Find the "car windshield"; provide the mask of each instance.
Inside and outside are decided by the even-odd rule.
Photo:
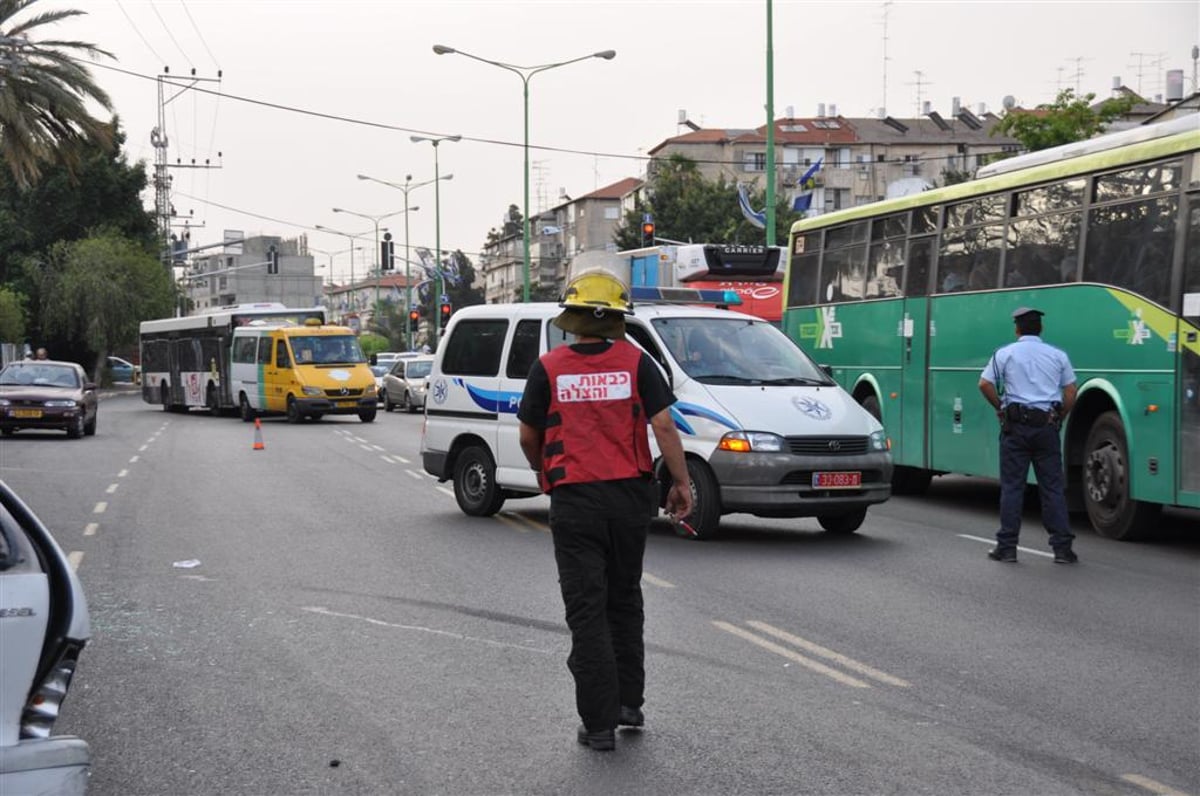
[[[14,363],[6,367],[0,374],[0,385],[11,386],[49,386],[75,388],[80,386],[77,373],[73,368],[60,365]]]
[[[423,378],[430,375],[432,363],[427,361],[422,362],[417,362],[409,363],[407,370],[408,378]]]
[[[291,344],[295,362],[299,364],[332,365],[337,364],[353,364],[367,362],[354,335],[312,335],[291,337]]]
[[[813,361],[779,330],[765,322],[746,318],[733,317],[727,318],[697,317],[693,318],[657,318],[651,322],[674,358],[689,376],[707,384],[802,385],[826,385],[834,383]]]

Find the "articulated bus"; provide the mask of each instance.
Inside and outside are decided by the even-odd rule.
[[[168,411],[183,411],[193,407],[206,407],[213,415],[240,407],[236,396],[232,394],[230,374],[231,347],[234,329],[258,321],[302,325],[311,319],[325,323],[325,308],[290,309],[276,301],[223,307],[200,315],[141,322],[140,327],[140,350],[142,374],[142,397],[146,403],[161,405]]]
[[[1193,116],[1022,156],[984,167],[973,181],[798,221],[790,230],[783,330],[835,376],[887,428],[897,469],[893,486],[897,493],[920,493],[935,474],[956,473],[998,478],[999,442],[996,415],[977,390],[980,375],[993,351],[1014,339],[1011,311],[1023,305],[1044,311],[1044,340],[1067,351],[1077,375],[1078,401],[1062,430],[1069,502],[1073,510],[1085,509],[1096,531],[1109,538],[1136,539],[1155,527],[1162,505],[1200,506],[1200,118]]]

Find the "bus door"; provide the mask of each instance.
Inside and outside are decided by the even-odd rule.
[[[1200,507],[1200,192],[1188,196],[1186,237],[1184,249],[1182,304],[1177,332],[1179,403],[1180,444],[1179,449],[1179,504]]]
[[[893,455],[897,464],[923,468],[929,468],[929,435],[927,430],[929,413],[927,405],[928,389],[928,371],[929,301],[927,295],[930,267],[935,250],[935,237],[929,237],[911,239],[908,255],[904,307],[900,330],[901,358],[901,430],[899,451],[893,450]]]

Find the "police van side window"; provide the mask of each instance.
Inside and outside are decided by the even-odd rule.
[[[477,376],[495,376],[499,374],[501,355],[508,326],[507,320],[472,320],[460,320],[447,344],[442,363],[442,373],[450,375]]]
[[[539,353],[539,334],[542,321],[535,319],[519,320],[515,329],[506,367],[506,377],[514,379],[526,379],[533,364],[537,360]]]
[[[663,354],[647,330],[635,322],[627,321],[626,326],[626,332],[628,336],[660,365],[666,374],[670,374],[670,369]]]

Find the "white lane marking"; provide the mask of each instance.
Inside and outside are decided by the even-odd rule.
[[[72,570],[77,572],[80,564],[84,556],[84,551],[71,551],[67,556],[68,562],[72,569]]]
[[[722,621],[713,621],[714,626],[748,641],[760,647],[797,663],[815,672],[829,677],[845,685],[857,688],[871,688],[869,684],[826,666],[819,662],[805,657],[791,650],[755,635],[743,629]]]
[[[910,687],[910,683],[836,652],[761,621],[751,620],[746,623],[754,628],[791,644],[810,653],[838,663],[844,667],[865,676],[883,683],[900,687]]]
[[[383,451],[386,449],[376,444],[372,444],[371,443],[370,448],[376,451]]]
[[[86,524],[83,534],[85,536],[93,536],[97,532],[99,525],[95,522]]]
[[[149,445],[142,445],[142,446],[138,448],[139,452],[143,452],[147,450],[148,446]]]
[[[135,455],[129,460],[129,463],[135,463],[139,460],[139,456]]]
[[[411,461],[406,458],[396,454],[392,454],[395,459],[404,464],[409,464]]]
[[[647,572],[643,572],[642,579],[646,582],[662,588],[675,588],[675,584],[655,576]]]
[[[422,471],[421,474],[427,478],[431,480],[437,481],[439,479],[434,475],[427,472]]]
[[[390,456],[385,454],[380,454],[380,458],[387,463],[392,464],[398,463]]]
[[[469,636],[462,634],[423,626],[399,624],[353,614],[335,612],[323,607],[300,607],[304,611],[334,617],[353,619],[379,626],[404,630],[411,630],[463,640],[476,642],[498,647],[548,654],[557,651]]]
[[[449,497],[456,498],[456,496],[453,491],[445,487],[437,486],[437,491],[441,492],[449,496]]]
[[[410,469],[404,471],[413,478],[417,480],[421,480],[421,474],[414,471]]]
[[[107,508],[107,502],[98,502],[95,506],[93,510],[93,514],[101,514],[105,512]]]
[[[119,471],[118,476],[119,478],[123,478],[127,476],[128,472],[128,470],[127,469],[123,469]]]
[[[373,446],[366,444],[361,444],[359,445],[360,449],[361,449],[369,452],[373,450]]]
[[[1018,546],[1017,550],[1033,555],[1042,556],[1048,558],[1053,558],[1053,554],[1021,546]],[[959,537],[992,545],[996,543],[995,538],[991,539],[964,534],[957,534]]]
[[[114,494],[117,490],[120,484],[114,483],[107,487],[106,492],[108,494]]]
[[[1121,779],[1143,788],[1159,796],[1189,796],[1184,792],[1158,782],[1152,779],[1136,774],[1126,774],[1121,776]]]

